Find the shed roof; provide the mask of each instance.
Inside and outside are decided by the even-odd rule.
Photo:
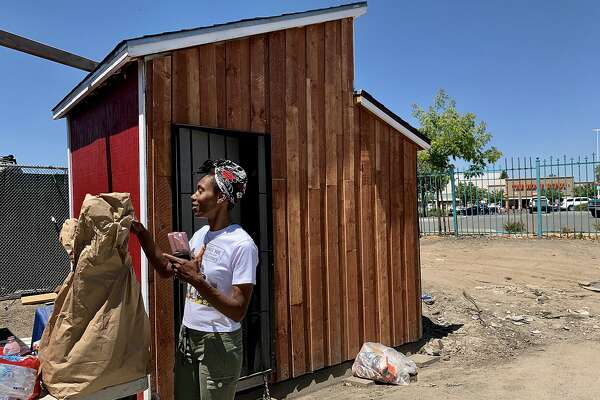
[[[357,102],[396,130],[418,145],[423,149],[429,149],[431,146],[431,142],[429,138],[389,109],[364,90],[359,90],[354,93]]]
[[[119,43],[98,65],[95,69],[91,72],[52,109],[54,120],[64,117],[73,107],[124,65],[129,62],[140,57],[211,43],[297,27],[352,17],[357,17],[365,13],[367,6],[366,1],[339,6],[276,16],[249,19],[203,27],[144,36],[125,40]]]

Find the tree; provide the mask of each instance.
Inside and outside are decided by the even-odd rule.
[[[540,195],[541,197],[545,197],[551,203],[553,203],[557,201],[562,201],[564,194],[561,190],[552,188],[548,188],[550,189],[541,189],[540,191]]]
[[[502,205],[505,199],[504,197],[505,193],[503,189],[498,189],[500,190],[494,190],[489,192],[489,202],[497,204],[499,203]]]
[[[488,192],[486,189],[478,187],[471,182],[466,183],[462,182],[459,182],[456,187],[456,194],[457,200],[461,202],[464,205],[468,205],[477,204],[483,200],[487,200],[488,196]]]
[[[597,193],[596,192],[595,186],[591,184],[587,184],[579,186],[575,186],[573,190],[573,195],[577,197],[591,197],[589,198],[595,197]]]
[[[418,105],[413,104],[413,115],[420,123],[420,131],[431,140],[431,149],[419,153],[419,166],[423,167],[427,166],[431,172],[445,172],[453,166],[452,162],[461,159],[470,164],[468,171],[474,173],[483,170],[485,166],[496,161],[501,157],[502,153],[494,147],[486,148],[492,137],[483,121],[477,122],[475,114],[471,113],[460,114],[456,109],[456,102],[443,90],[439,90],[435,97],[432,105],[425,109]]]
[[[430,139],[432,148],[418,153],[417,165],[419,173],[430,173],[445,174],[454,167],[453,162],[457,160],[463,160],[470,163],[466,175],[479,175],[486,165],[496,162],[501,157],[501,152],[494,147],[487,147],[492,137],[483,121],[478,122],[474,113],[459,113],[456,108],[456,103],[442,88],[435,96],[432,104],[426,109],[413,103],[413,116],[420,122],[420,131]],[[442,181],[435,188],[438,205],[441,200]],[[438,218],[438,224],[439,232],[442,232],[441,218]]]

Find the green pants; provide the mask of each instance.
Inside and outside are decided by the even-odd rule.
[[[202,332],[182,327],[176,358],[175,373],[175,400],[233,400],[242,365],[242,334],[241,329],[234,332],[221,333],[215,332]]]

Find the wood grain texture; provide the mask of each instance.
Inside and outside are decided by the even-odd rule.
[[[266,72],[268,56],[268,49],[266,46],[266,40],[264,34],[250,38],[250,118],[250,130],[253,132],[266,132],[267,120],[267,80]]]
[[[274,340],[276,357],[276,379],[279,381],[287,379],[291,376],[291,347],[289,327],[290,318],[289,305],[289,296],[287,258],[288,258],[287,251],[286,196],[287,190],[286,185],[286,181],[282,179],[272,179],[273,228],[274,274],[275,323],[275,336]]]
[[[227,128],[242,131],[250,131],[250,74],[249,39],[237,39],[239,40],[229,41],[225,43],[226,53],[226,80]]]
[[[152,59],[151,74],[146,87],[151,89],[146,93],[152,106],[148,108],[149,120],[148,127],[149,153],[148,158],[153,168],[152,172],[149,176],[149,207],[148,211],[149,219],[149,224],[148,228],[161,248],[170,248],[166,240],[168,232],[172,231],[172,209],[173,205],[171,160],[164,155],[171,153],[172,60],[170,56]],[[174,323],[173,280],[161,278],[155,271],[152,275],[153,284],[150,288],[153,307],[150,311],[152,325],[154,325],[153,355],[156,363],[154,370],[154,385],[161,398],[168,399],[173,399],[174,393],[174,379],[172,371],[174,364],[175,354],[173,345],[175,341]]]
[[[271,158],[274,278],[273,284],[275,331],[274,343],[276,380],[280,381],[354,358],[364,341],[377,341],[397,346],[420,337],[420,278],[416,205],[416,146],[354,101],[353,28],[351,18],[176,51],[169,56],[150,61],[148,83],[152,93],[148,119],[153,182],[153,233],[163,236],[172,222],[171,210],[167,205],[172,177],[170,154],[171,123],[176,122],[253,132],[267,132],[271,139]],[[157,321],[162,310],[159,278],[152,275],[155,298],[151,302]],[[168,384],[165,373],[156,367],[157,386]]]
[[[388,234],[387,230],[388,220],[388,212],[389,206],[387,201],[389,188],[389,183],[387,167],[389,150],[388,146],[389,130],[388,126],[379,121],[375,122],[375,140],[376,144],[375,153],[375,241],[376,251],[375,255],[376,273],[376,292],[377,314],[378,319],[377,324],[378,330],[377,334],[379,342],[390,346],[390,321],[388,275],[388,259],[387,252]]]
[[[361,233],[361,260],[363,319],[363,330],[364,334],[363,341],[377,341],[377,328],[376,281],[374,229],[374,192],[375,132],[374,121],[366,111],[361,110],[360,131],[360,161],[361,165],[360,178],[360,188],[361,192],[360,203]]]
[[[325,354],[323,310],[323,284],[324,262],[322,242],[322,206],[323,192],[321,188],[322,179],[321,160],[323,154],[322,147],[324,143],[323,135],[325,116],[323,92],[324,76],[324,30],[322,25],[311,25],[306,28],[306,110],[307,132],[307,191],[308,199],[306,208],[308,221],[306,234],[307,244],[308,263],[307,268],[308,272],[307,277],[308,294],[307,299],[308,322],[307,327],[309,350],[308,362],[312,371],[322,368],[325,364]]]
[[[326,332],[328,355],[327,361],[331,365],[341,362],[342,337],[341,312],[341,283],[339,233],[339,184],[338,180],[340,157],[338,141],[340,140],[342,124],[341,103],[341,69],[340,46],[340,26],[339,21],[332,21],[324,24],[325,34],[325,143],[326,164],[325,181],[326,186],[325,197],[325,230],[326,282],[327,288],[326,301],[327,307]]]
[[[173,53],[172,58],[173,81],[172,83],[174,92],[178,95],[173,97],[172,109],[173,123],[179,123],[200,124],[200,89],[198,48],[188,48],[190,49],[179,50]]]
[[[406,342],[405,304],[404,275],[404,221],[403,170],[404,172],[402,138],[393,132],[390,138],[390,216],[391,220],[390,241],[390,278],[393,286],[390,290],[392,302],[391,307],[391,313],[393,317],[392,330],[392,336],[394,347]]]
[[[213,44],[198,46],[199,70],[199,116],[200,124],[205,126],[214,127],[218,127],[218,119],[217,108],[218,104],[217,97],[217,67],[216,52],[217,46]]]
[[[415,221],[416,219],[416,146],[408,141],[404,141],[404,184],[405,206],[404,231],[405,243],[405,256],[406,278],[405,277],[407,312],[406,316],[407,328],[407,341],[413,341],[417,340],[420,315],[417,316],[420,304],[418,297],[416,281],[417,277],[417,270],[416,266],[418,249],[416,247],[417,242]]]
[[[285,54],[286,84],[285,98],[286,104],[286,149],[287,183],[288,259],[290,298],[290,330],[292,342],[292,376],[296,377],[303,374],[306,370],[306,349],[304,299],[304,268],[302,246],[301,205],[301,175],[300,170],[301,160],[301,142],[302,130],[300,117],[303,107],[302,102],[305,97],[305,84],[298,84],[303,81],[305,60],[305,49],[303,40],[304,30],[300,28],[286,30],[286,50]]]
[[[286,201],[287,195],[286,138],[286,67],[285,63],[286,39],[284,30],[268,34],[269,50],[269,83],[270,87],[269,98],[269,113],[271,141],[271,146],[273,221],[274,271],[275,311],[275,329],[276,377],[278,381],[288,379],[291,375],[291,354],[289,292],[287,242],[287,206]]]

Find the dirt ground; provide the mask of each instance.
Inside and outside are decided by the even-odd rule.
[[[366,388],[359,388],[340,383],[302,397],[306,399],[425,399],[440,398],[473,400],[486,398],[596,399],[600,398],[600,318],[600,294],[581,288],[577,282],[600,280],[600,242],[587,240],[475,238],[422,238],[421,245],[423,292],[434,297],[433,305],[422,305],[425,318],[424,335],[428,338],[440,338],[443,344],[440,361],[419,371],[418,380],[408,386],[396,387],[382,385]]]
[[[422,238],[421,243],[422,277],[423,292],[434,297],[433,305],[423,305],[425,338],[442,340],[443,346],[439,362],[420,370],[416,382],[400,387],[382,385],[366,388],[359,388],[338,383],[299,398],[310,399],[427,399],[438,398],[471,400],[508,398],[519,399],[600,399],[600,294],[581,288],[577,282],[600,280],[600,242],[587,240],[546,239],[460,238]],[[0,326],[8,327],[21,337],[30,337],[35,306],[23,307],[19,302],[0,302]],[[462,291],[476,303],[466,299]]]
[[[31,337],[35,310],[38,306],[34,305],[28,305],[26,306],[22,305],[20,299],[0,301],[0,327],[9,328],[12,333],[21,338],[27,338]]]

